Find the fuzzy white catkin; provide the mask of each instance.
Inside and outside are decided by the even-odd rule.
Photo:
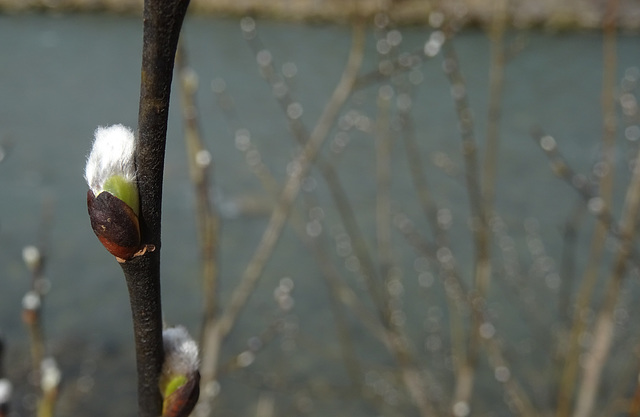
[[[61,372],[54,358],[50,357],[47,357],[42,360],[41,365],[41,384],[42,390],[46,392],[55,389],[59,386],[61,379]]]
[[[120,124],[116,124],[108,127],[99,127],[95,130],[93,146],[88,158],[85,170],[85,178],[89,186],[96,196],[103,190],[103,186],[106,180],[110,177],[116,175],[122,176],[128,181],[134,181],[136,176],[134,155],[136,143],[134,133],[131,129]]]
[[[0,378],[0,405],[8,403],[10,401],[12,392],[12,386],[11,382],[7,379],[6,378],[2,378],[1,380]]]
[[[188,375],[196,371],[199,365],[198,350],[197,344],[191,337],[186,329],[182,326],[178,326],[163,329],[163,340],[165,355],[163,367],[163,373],[166,375]]]

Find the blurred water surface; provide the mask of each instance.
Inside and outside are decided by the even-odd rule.
[[[83,168],[95,126],[117,123],[136,126],[140,69],[141,23],[139,18],[89,15],[0,15],[0,140],[9,150],[0,164],[0,327],[15,353],[28,345],[20,320],[20,300],[28,285],[28,274],[20,258],[23,246],[37,243],[42,233],[43,206],[53,206],[52,224],[47,233],[47,275],[53,284],[45,304],[45,330],[53,350],[69,368],[70,380],[78,376],[78,357],[90,357],[93,348],[103,352],[94,372],[96,388],[87,397],[118,398],[116,402],[85,401],[86,416],[133,415],[135,400],[133,353],[128,301],[120,268],[99,244],[90,229],[86,213]],[[573,167],[587,173],[597,158],[602,130],[601,90],[602,70],[602,37],[597,33],[547,34],[534,32],[508,35],[508,41],[523,40],[524,48],[510,57],[505,75],[496,207],[517,243],[523,240],[526,219],[536,219],[548,252],[559,263],[561,228],[577,199],[570,187],[553,177],[545,157],[529,136],[531,128],[538,125],[555,136]],[[234,137],[209,88],[212,80],[223,79],[237,109],[237,124],[248,128],[263,160],[281,181],[294,151],[287,124],[268,86],[260,76],[253,53],[242,36],[238,21],[187,17],[183,37],[190,62],[200,79],[199,104],[203,134],[214,161],[216,195],[229,206],[238,197],[264,201],[264,193],[235,145]],[[192,189],[189,182],[178,101],[174,93],[169,123],[164,194],[162,263],[165,316],[169,323],[182,323],[197,335],[201,305]],[[289,318],[320,352],[335,355],[335,332],[325,285],[312,258],[288,229],[224,354],[241,352],[248,338],[261,332],[278,314],[272,291],[287,276],[295,283],[295,308]],[[465,272],[472,268],[472,242],[467,226],[467,197],[461,177],[446,175],[431,162],[438,153],[448,155],[461,171],[463,167],[455,113],[440,56],[421,65],[422,79],[413,101],[413,113],[429,181],[440,204],[452,210],[451,246]],[[258,21],[258,34],[279,67],[295,68],[292,92],[303,107],[302,120],[312,128],[339,78],[348,53],[350,38],[349,28],[333,26],[304,26]],[[375,157],[374,136],[356,131],[336,166],[375,254]],[[484,143],[488,95],[489,42],[484,33],[471,30],[460,34],[455,41],[475,118],[479,143]],[[266,222],[264,214],[224,219],[221,241],[222,303],[251,257]],[[399,243],[396,255],[404,268],[407,326],[415,330],[415,345],[423,350],[426,305],[445,306],[441,289],[429,297],[419,292],[414,252]],[[338,385],[347,379],[339,367],[318,369],[323,362],[314,354],[283,358],[276,347],[263,353],[272,362],[255,363],[261,369],[292,367],[292,379],[322,376]],[[393,149],[393,196],[395,205],[415,218],[419,228],[426,230],[412,186],[400,140]],[[618,81],[628,68],[640,66],[638,37],[622,35],[618,40]],[[506,299],[496,290],[493,308],[517,340],[529,340],[518,332],[517,300]],[[318,205],[322,206],[327,220],[323,233],[333,243],[338,219],[321,178],[314,172]],[[375,123],[378,85],[359,91],[350,104]],[[420,49],[431,32],[426,27],[401,28],[403,51]],[[246,413],[242,386],[232,379],[229,383],[228,416]],[[623,179],[633,143],[627,141],[619,128],[618,168]],[[377,64],[375,35],[370,30],[364,69],[373,70]],[[386,355],[373,341],[371,349],[360,352],[365,361],[377,362]],[[72,360],[59,352],[78,351]],[[360,334],[362,342],[371,336]]]

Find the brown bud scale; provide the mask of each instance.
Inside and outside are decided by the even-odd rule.
[[[131,259],[140,249],[141,243],[140,231],[138,218],[134,211],[124,202],[110,193],[103,191],[96,196],[90,189],[87,194],[87,205],[92,228],[97,237],[109,252],[118,258],[125,260]]]
[[[162,417],[187,417],[190,415],[198,400],[200,392],[199,388],[200,380],[200,375],[198,371],[196,371],[187,378],[187,382],[163,400],[163,412]]]

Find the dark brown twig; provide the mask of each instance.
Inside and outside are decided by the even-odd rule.
[[[155,250],[121,264],[127,282],[133,319],[138,379],[138,417],[159,417],[162,413],[162,398],[157,385],[163,362],[162,323],[160,275],[161,219],[163,172],[169,102],[175,54],[180,31],[189,0],[145,0],[143,13],[144,23],[140,99],[138,125],[138,145],[136,151],[136,162],[141,205],[140,210],[141,229],[144,243],[155,246]]]

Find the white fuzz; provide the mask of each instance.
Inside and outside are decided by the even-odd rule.
[[[95,130],[93,146],[88,158],[85,170],[85,179],[96,197],[103,190],[103,186],[106,180],[111,176],[118,175],[123,177],[129,181],[135,181],[135,168],[134,155],[136,143],[134,133],[131,129],[119,124],[106,127],[99,127]]]
[[[41,365],[41,387],[45,392],[50,391],[57,388],[59,385],[62,377],[61,372],[54,358],[50,357],[47,357],[42,360]]]
[[[191,337],[186,329],[182,326],[168,328],[163,330],[163,341],[165,356],[163,367],[163,374],[168,376],[173,375],[189,375],[197,370],[199,365],[198,350],[197,344]]]
[[[11,382],[7,379],[6,378],[2,378],[1,380],[0,378],[0,405],[6,404],[10,401],[12,392],[12,386]]]
[[[35,291],[31,290],[26,293],[23,297],[22,301],[22,305],[23,309],[28,310],[38,310],[41,305],[41,298],[39,294]]]
[[[41,254],[38,248],[32,245],[24,246],[22,253],[23,259],[26,265],[30,267],[36,266],[40,262],[41,258]]]

